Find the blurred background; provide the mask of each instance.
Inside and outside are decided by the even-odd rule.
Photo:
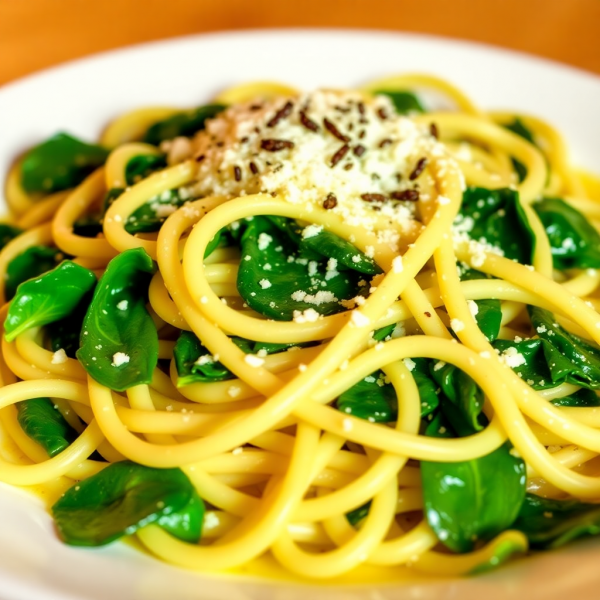
[[[482,42],[526,52],[565,63],[600,74],[600,0],[228,0],[0,0],[0,85],[47,67],[98,52],[143,42],[198,33],[256,28],[302,27],[335,27],[379,29],[429,34]]]

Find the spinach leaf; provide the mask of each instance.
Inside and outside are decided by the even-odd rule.
[[[225,109],[226,105],[216,104],[208,104],[192,110],[183,111],[152,125],[145,134],[142,141],[154,145],[159,145],[162,141],[169,140],[179,136],[190,137],[198,131],[204,129],[206,120],[214,117]]]
[[[373,93],[377,95],[384,95],[389,97],[394,105],[397,113],[405,115],[408,114],[423,113],[427,111],[418,97],[414,93],[406,91],[384,90],[379,90]]]
[[[67,422],[62,415],[54,406],[49,398],[36,398],[17,402],[17,419],[23,430],[28,436],[43,447],[51,458],[66,449],[76,438],[77,433]]]
[[[430,374],[440,387],[444,395],[440,407],[445,416],[450,422],[453,428],[461,437],[483,429],[482,425],[479,421],[484,399],[483,392],[471,377],[453,365],[431,361],[430,366]]]
[[[552,382],[556,385],[565,381],[583,387],[591,389],[600,389],[600,348],[596,345],[570,333],[555,322],[551,312],[537,307],[529,306],[528,311],[534,328],[543,342],[542,346],[544,354],[551,376]]]
[[[142,233],[147,233],[159,231],[166,218],[186,202],[190,200],[189,196],[181,189],[171,189],[151,198],[141,206],[129,215],[124,227],[129,234]],[[103,205],[102,215],[98,220],[100,231],[102,219],[108,209],[113,203],[124,192],[124,188],[111,188],[106,194]],[[221,236],[216,236],[208,247],[206,257],[221,242]],[[132,159],[139,158],[147,158],[144,156],[139,156]]]
[[[421,462],[425,513],[429,524],[442,543],[455,552],[466,552],[472,549],[477,540],[487,541],[509,527],[516,517],[525,494],[526,474],[524,461],[511,453],[511,446],[507,443],[490,454],[470,461],[452,462]],[[452,365],[446,365],[429,361],[430,374],[441,387],[438,410],[429,415],[425,431],[426,436],[452,438],[470,435],[482,429],[483,392],[469,376]]]
[[[102,210],[102,216],[103,218],[107,211],[117,198],[119,198],[121,194],[125,191],[125,188],[118,187],[114,187],[109,189],[106,194],[103,201]]]
[[[509,527],[515,520],[525,497],[526,473],[525,463],[522,459],[511,455],[510,444],[506,443],[493,452],[480,458],[469,461],[444,463],[421,461],[421,470],[425,513],[429,524],[440,541],[452,551],[461,553],[471,551],[478,540],[489,540]]]
[[[224,365],[215,360],[208,350],[202,345],[200,341],[192,332],[182,331],[177,340],[174,350],[174,355],[175,363],[178,375],[177,386],[179,387],[199,382],[210,382],[226,380],[235,377]]]
[[[357,249],[356,247],[342,238],[328,231],[321,229],[318,233],[302,239],[300,246],[301,252],[306,253],[306,249],[311,251],[328,259],[334,259],[337,263],[337,270],[342,266],[364,274],[373,275],[378,274],[383,272],[375,262]]]
[[[390,336],[394,331],[396,327],[395,323],[386,326],[381,328],[374,331],[372,335],[373,340],[379,342],[383,341]]]
[[[543,223],[550,243],[554,267],[559,270],[563,270],[575,268],[600,268],[600,236],[596,230],[580,212],[559,198],[545,198],[531,205]]]
[[[494,299],[487,299],[483,300],[478,300],[474,301],[477,306],[477,312],[474,316],[478,326],[489,342],[491,342],[497,338],[501,327],[502,314],[500,300]],[[491,276],[471,268],[463,263],[457,265],[461,281],[466,281],[484,279],[489,279]]]
[[[357,383],[342,393],[338,398],[336,402],[337,407],[340,411],[371,422],[392,422],[397,420],[398,409],[396,392],[392,384],[385,382],[385,374],[381,371],[377,371]]]
[[[247,225],[241,239],[242,258],[238,273],[237,286],[241,296],[248,306],[266,317],[278,320],[291,320],[296,312],[311,311],[311,315],[331,315],[346,309],[340,302],[349,300],[362,293],[366,294],[368,284],[360,273],[355,270],[339,270],[339,265],[325,259],[312,260],[313,252],[309,258],[303,252],[301,243],[299,247],[269,219],[264,217],[254,217]],[[357,264],[362,268],[370,261],[365,255]]]
[[[94,292],[88,292],[81,300],[76,308],[66,317],[57,321],[48,324],[44,328],[49,340],[52,351],[56,351],[63,349],[69,358],[76,358],[76,353],[80,346],[80,337],[84,319]]]
[[[74,187],[80,183],[93,171],[104,163],[108,155],[108,150],[100,146],[86,143],[66,133],[58,133],[46,141],[30,150],[25,156],[21,164],[21,182],[24,190],[30,193],[39,192],[50,193]]]
[[[475,300],[477,307],[477,312],[475,316],[476,323],[488,341],[491,342],[497,338],[501,327],[502,313],[500,300],[496,299]]]
[[[361,521],[369,514],[371,504],[371,500],[363,505],[345,514],[349,523],[353,526],[355,526]]]
[[[22,233],[23,231],[22,229],[6,224],[0,222],[0,249],[4,248],[4,246],[13,239]]]
[[[159,230],[168,216],[189,200],[188,196],[177,189],[173,189],[151,198],[136,210],[129,216],[125,225],[125,229],[128,233],[132,234],[144,232],[155,232]]]
[[[34,278],[54,268],[63,260],[64,256],[58,249],[45,246],[32,246],[17,256],[8,264],[7,269],[5,283],[5,293],[7,300],[11,300],[14,296],[20,284],[32,278]]]
[[[583,388],[568,396],[551,400],[552,404],[563,407],[593,407],[600,406],[600,398],[594,391]]]
[[[82,299],[96,285],[96,278],[93,272],[70,261],[66,260],[57,267],[35,279],[31,279],[19,285],[16,295],[10,304],[5,324],[5,339],[9,342],[13,341],[17,336],[33,327],[47,324],[65,318],[72,312]]]
[[[463,200],[457,222],[463,230],[467,230],[469,237],[475,240],[484,241],[502,250],[505,257],[517,261],[522,264],[531,264],[535,245],[535,236],[521,205],[517,192],[508,188],[493,190],[476,187],[468,187],[463,194]]]
[[[527,141],[534,145],[536,145],[533,135],[530,129],[525,126],[521,119],[517,117],[512,123],[506,124],[503,127],[518,135]],[[512,159],[513,166],[521,183],[527,175],[527,170],[526,166],[516,159]]]
[[[154,268],[152,260],[142,248],[127,250],[111,260],[97,286],[84,320],[77,357],[85,369],[96,381],[116,391],[123,391],[135,385],[151,382],[158,358],[158,335],[153,321],[146,308],[147,291]]]
[[[174,348],[174,356],[178,377],[177,383],[178,387],[200,382],[211,382],[227,380],[236,377],[221,363],[215,360],[208,350],[192,332],[182,331],[178,338]],[[294,347],[305,347],[311,345],[310,343],[300,344],[280,344],[260,342],[254,342],[238,337],[231,337],[232,341],[244,352],[248,354],[256,354],[262,351],[268,355],[279,353]]]
[[[430,375],[429,364],[431,361],[425,358],[416,358],[411,360],[414,367],[411,365],[412,368],[411,373],[414,379],[418,389],[421,403],[421,417],[424,418],[433,413],[438,408],[440,401],[439,394],[441,390],[435,381]]]
[[[600,535],[600,504],[584,504],[576,500],[554,500],[545,498],[532,494],[527,494],[513,528],[522,531],[528,538],[532,548],[541,549],[557,548],[577,538],[588,535]]]
[[[165,469],[150,468],[127,460],[111,464],[97,474],[74,485],[53,505],[52,510],[60,535],[67,544],[79,546],[98,546],[105,545],[125,535],[131,535],[141,528],[152,523],[159,525],[173,535],[187,542],[195,543],[200,539],[204,512],[204,504],[186,475],[179,468]]]
[[[88,238],[95,238],[103,231],[102,224],[102,216],[98,213],[91,213],[81,217],[74,222],[72,232],[76,235]]]
[[[536,390],[544,389],[555,387],[559,383],[554,383],[549,369],[546,360],[544,352],[544,342],[540,339],[529,339],[518,342],[507,340],[497,339],[492,344],[495,350],[502,355],[513,357],[513,361],[514,366],[510,366],[525,382]]]
[[[167,166],[166,155],[164,154],[155,155],[151,154],[141,155],[132,157],[128,162],[125,169],[125,177],[127,185],[133,185],[139,181],[149,176],[150,174]]]

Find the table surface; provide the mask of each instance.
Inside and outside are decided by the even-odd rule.
[[[522,51],[552,59],[600,74],[600,0],[412,0],[239,0],[0,0],[0,85],[44,68],[98,52],[137,43],[195,33],[267,27],[339,27],[380,29],[432,34],[481,42]]]

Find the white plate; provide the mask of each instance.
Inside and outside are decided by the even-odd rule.
[[[155,43],[107,53],[37,74],[0,89],[0,172],[5,174],[13,155],[61,129],[85,138],[94,139],[109,119],[128,109],[149,104],[197,105],[225,86],[253,79],[283,80],[301,88],[354,86],[375,78],[395,73],[421,71],[443,76],[467,92],[479,105],[491,109],[513,109],[545,118],[565,134],[577,164],[600,172],[600,119],[596,118],[600,99],[600,78],[547,61],[489,47],[431,37],[377,32],[290,30],[206,35]],[[101,550],[74,549],[61,544],[55,536],[50,518],[34,499],[5,487],[0,487],[0,599],[5,600],[188,600],[303,600],[308,591],[312,600],[334,600],[475,599],[598,598],[600,545],[596,539],[582,542],[564,550],[523,560],[481,577],[450,581],[433,580],[421,584],[343,588],[299,586],[228,577],[203,576],[165,565],[120,543]]]

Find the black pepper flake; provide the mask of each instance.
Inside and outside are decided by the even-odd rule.
[[[377,111],[377,115],[383,120],[387,119],[388,116],[387,113],[384,108],[379,108]]]
[[[224,142],[222,141],[218,141],[216,144],[217,147],[222,148],[224,146]]]
[[[364,129],[359,132],[358,137],[359,139],[363,139],[365,137],[366,133]]]
[[[424,314],[426,317],[430,318],[432,316],[430,312],[429,311],[425,311]]]
[[[373,193],[366,193],[361,195],[361,197],[364,201],[369,202],[383,202],[387,199],[386,198],[383,194]]]
[[[348,152],[350,148],[348,144],[345,144],[339,148],[333,156],[331,160],[330,165],[333,169],[345,156]]]
[[[263,107],[262,106],[261,104],[254,104],[250,105],[250,110],[255,111],[259,110]]]
[[[384,138],[379,144],[379,148],[383,148],[391,144],[392,144],[392,139],[388,138]]]
[[[418,190],[414,189],[408,189],[401,191],[395,191],[390,194],[390,197],[395,200],[410,201],[419,201],[419,194]]]
[[[237,182],[241,181],[242,176],[242,172],[240,167],[237,165],[236,164],[233,168],[234,177]]]
[[[196,156],[195,159],[196,162],[201,162],[205,159],[205,155],[203,154]]]
[[[323,122],[325,127],[332,135],[338,139],[343,142],[347,142],[351,139],[349,137],[339,131],[335,124],[328,119],[324,117]]]
[[[281,109],[277,111],[273,117],[267,122],[267,127],[273,127],[277,125],[280,121],[286,118],[291,114],[293,107],[293,103],[289,100]]]
[[[330,210],[336,207],[338,202],[336,197],[333,193],[329,193],[323,203],[323,208],[327,210]]]
[[[344,168],[344,170],[348,171],[352,169],[354,165],[354,163],[350,162],[348,163],[346,163],[343,168]]]
[[[258,174],[259,171],[257,166],[256,166],[255,162],[251,161],[249,164],[249,166],[251,173],[255,175]]]
[[[361,144],[359,144],[355,146],[354,145],[353,152],[357,157],[361,157],[366,151],[366,147]]]
[[[304,110],[299,112],[300,121],[303,126],[311,131],[316,132],[319,130],[318,124],[309,118]]]
[[[261,149],[271,152],[275,152],[280,151],[286,149],[290,149],[294,147],[294,143],[290,141],[286,140],[276,139],[262,139],[261,142]]]
[[[365,114],[365,106],[363,102],[359,102],[357,106],[358,106],[358,110],[361,116]]]
[[[439,139],[439,131],[437,126],[436,123],[432,122],[430,125],[430,133],[435,139]]]
[[[421,174],[425,168],[427,164],[427,159],[428,158],[424,157],[420,159],[419,159],[415,167],[408,178],[412,181],[418,178]]]
[[[249,141],[249,137],[247,136],[245,136],[240,139],[241,144],[242,143],[247,143]]]

